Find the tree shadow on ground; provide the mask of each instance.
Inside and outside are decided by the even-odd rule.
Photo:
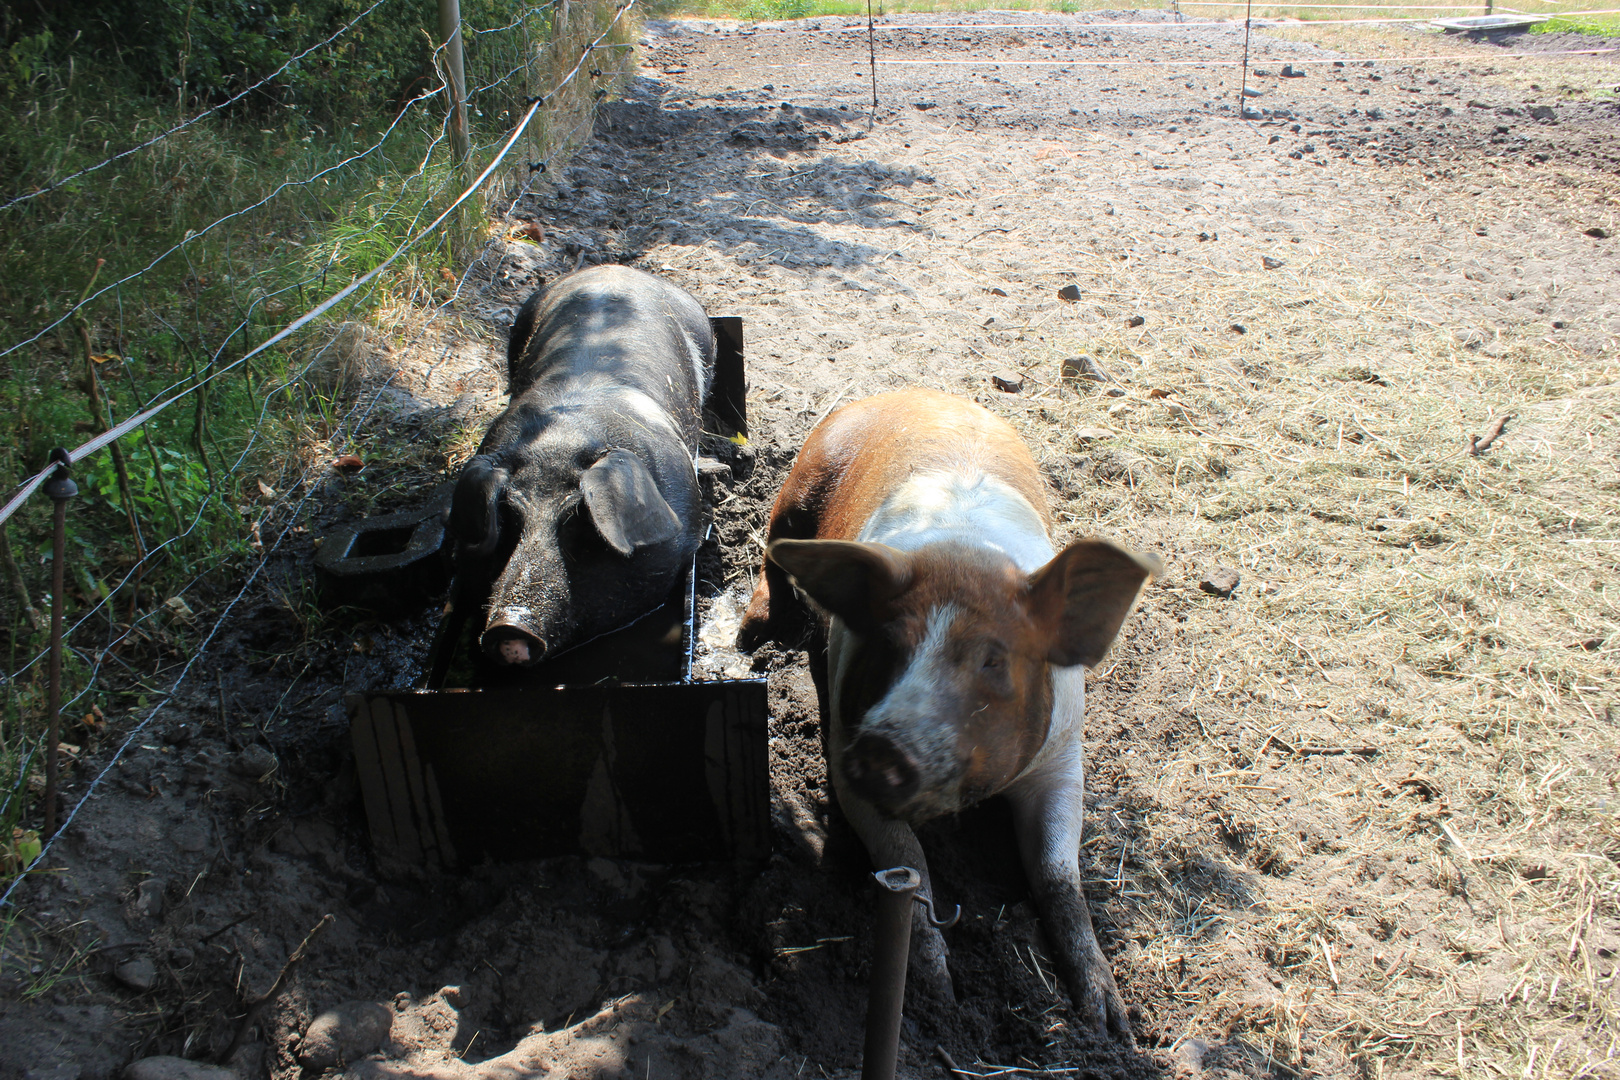
[[[862,267],[893,256],[898,244],[929,231],[906,215],[917,213],[905,195],[914,185],[932,185],[933,178],[914,169],[890,167],[860,155],[865,123],[859,114],[824,108],[741,106],[661,108],[640,79],[640,95],[601,107],[593,138],[572,162],[556,171],[551,192],[534,192],[513,206],[514,219],[543,221],[554,247],[577,264],[637,261],[656,245],[714,246],[743,267],[763,264],[801,272]],[[847,236],[850,227],[872,234],[855,241]]]

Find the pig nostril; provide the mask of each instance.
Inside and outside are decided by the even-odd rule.
[[[858,793],[880,806],[897,804],[914,795],[919,786],[919,773],[913,760],[887,737],[872,735],[861,735],[852,742],[843,755],[843,769],[847,778]]]
[[[509,624],[498,624],[487,629],[484,639],[485,648],[497,659],[503,663],[513,665],[528,665],[536,662],[544,657],[546,650],[545,642],[533,634]]]

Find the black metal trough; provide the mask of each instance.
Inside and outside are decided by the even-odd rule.
[[[623,629],[588,642],[530,670],[490,665],[474,642],[476,619],[447,607],[420,687],[410,690],[367,691],[347,696],[351,738],[366,814],[379,866],[386,871],[453,870],[482,862],[576,854],[665,862],[766,858],[770,836],[766,680],[695,680],[691,660],[697,631],[695,565],[662,605]],[[747,435],[741,319],[711,318],[718,348],[716,375],[706,407],[706,429],[724,435]]]
[[[327,607],[361,606],[392,617],[405,614],[420,607],[430,597],[444,593],[451,578],[451,558],[444,515],[453,486],[445,485],[427,505],[413,510],[375,516],[340,527],[326,536],[313,561],[322,602]]]

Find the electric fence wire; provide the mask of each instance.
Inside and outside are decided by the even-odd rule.
[[[107,592],[65,632],[64,637],[69,637],[110,602],[129,581],[142,575],[150,562],[166,551],[170,544],[191,534],[200,522],[203,514],[220,493],[216,487],[200,503],[189,528],[151,549],[127,570],[123,578]],[[320,359],[318,353],[282,383],[264,395],[265,404],[249,436],[246,446],[226,473],[235,476],[261,433],[268,414],[268,405],[274,397],[302,379]],[[213,368],[231,341],[251,324],[253,309],[280,295],[324,279],[326,269],[277,290],[261,294],[253,299],[244,318],[225,337],[210,358],[209,368]],[[401,202],[404,198],[404,190],[411,181],[424,175],[433,150],[448,137],[448,119],[441,123],[441,133],[427,146],[422,164],[401,183]],[[238,365],[234,363],[198,381],[194,373],[172,383],[147,402],[189,383],[195,383],[192,390],[204,385]],[[46,648],[0,683],[14,683],[49,654]],[[431,200],[418,200],[418,210],[410,225],[412,229]],[[360,303],[375,290],[369,290],[361,298]]]
[[[26,869],[17,875],[0,897],[0,908],[10,903],[12,895],[32,870],[45,860],[57,839],[63,834],[129,748],[172,700],[198,660],[204,654],[237,605],[294,528],[300,511],[318,487],[306,483],[317,465],[313,462],[307,466],[295,487],[302,487],[304,492],[289,516],[287,527],[282,530],[272,545],[264,551],[240,590],[225,607],[198,647],[191,655],[163,699],[154,705],[146,717],[134,726],[112,756],[97,774],[62,822],[56,833],[46,839],[39,853]],[[638,0],[631,0],[619,8],[606,29],[589,45],[584,48],[581,58],[564,78],[555,85],[549,93],[533,100],[524,116],[515,127],[491,163],[434,222],[400,246],[389,258],[369,273],[324,302],[245,356],[237,363],[268,347],[327,310],[342,298],[354,292],[360,285],[373,279],[408,248],[439,227],[461,203],[478,191],[499,166],[528,126],[544,100],[554,95],[575,78],[596,45],[607,36]],[[497,238],[492,237],[458,282],[456,292],[429,318],[429,323],[452,304],[459,294],[472,270],[485,257]],[[147,410],[121,425],[119,429],[130,430],[159,413],[185,394],[181,394],[152,409]],[[531,175],[503,215],[509,221],[512,207],[526,195],[539,170],[531,170]],[[388,388],[390,380],[377,390],[360,419],[362,425]],[[86,454],[95,451],[81,447],[70,460],[79,460]],[[593,120],[589,118],[575,127],[573,135]],[[345,418],[344,425],[359,406],[358,401]],[[78,701],[87,692],[82,690],[69,703]],[[268,509],[256,526],[269,519]],[[114,440],[106,438],[96,449]],[[133,631],[133,623],[123,636]],[[145,618],[157,613],[155,608]]]
[[[184,239],[151,261],[147,266],[105,286],[75,303],[56,319],[28,337],[0,350],[0,359],[36,341],[74,315],[85,306],[106,293],[147,273],[171,255],[225,223],[261,207],[288,188],[308,186],[325,177],[371,155],[382,147],[414,106],[447,90],[443,81],[439,85],[411,99],[377,141],[365,150],[318,172],[304,180],[284,182],[259,201],[224,216],[201,229],[189,232]],[[606,29],[589,45],[582,50],[582,56],[565,78],[536,100],[541,103],[564,88],[577,76],[585,61],[622,18],[640,0],[632,0],[618,10]],[[13,509],[8,501],[7,509],[0,511],[0,521],[4,521]],[[441,44],[432,52],[435,61],[445,46]]]
[[[123,578],[104,593],[97,602],[64,632],[64,640],[70,639],[81,627],[111,603],[132,579],[138,580],[154,560],[171,555],[169,548],[191,535],[202,522],[209,507],[223,496],[222,489],[216,485],[201,501],[192,516],[191,524],[182,531],[171,536],[152,548],[125,572]],[[263,430],[268,417],[270,403],[279,394],[301,381],[319,360],[319,354],[264,396],[265,403],[242,451],[226,471],[227,475],[236,476]],[[100,670],[102,657],[113,655],[110,650],[133,632],[135,624],[163,611],[160,605],[134,621],[127,630],[115,640],[110,640],[90,668],[85,685],[74,697],[63,703],[62,709],[69,708],[93,689]],[[459,280],[456,293],[425,322],[417,337],[405,346],[404,355],[410,355],[429,326],[457,296],[465,280],[465,275]],[[27,662],[5,681],[14,684],[29,670],[50,654],[47,648]],[[186,591],[205,575],[200,575],[184,588],[175,593],[175,597],[183,597]],[[227,337],[227,341],[246,326],[245,319]],[[252,531],[256,534],[264,519],[262,514],[260,520],[253,523]],[[307,279],[278,291],[286,291],[308,283]],[[118,624],[109,618],[108,629],[109,635]],[[214,355],[215,361],[226,346],[223,342]],[[524,184],[524,194],[530,185]]]
[[[221,495],[220,489],[214,488],[199,503],[189,526],[150,549],[126,570],[122,578],[108,589],[78,620],[64,630],[64,639],[69,638],[87,622],[112,602],[129,581],[143,577],[151,562],[161,555],[167,556],[170,545],[189,537],[199,525],[205,512]],[[316,357],[307,363],[284,382],[265,394],[266,403],[249,435],[248,444],[232,465],[225,470],[227,476],[234,476],[240,469],[254,442],[261,433],[268,414],[268,401],[304,377],[320,358]],[[10,675],[0,678],[0,685],[13,684],[49,655],[49,649],[44,649]],[[311,283],[321,277],[318,273],[255,299],[254,305]],[[249,319],[245,319],[229,333],[214,355],[216,361],[230,339],[247,327]],[[191,376],[173,383],[155,397],[191,381]]]
[[[70,182],[147,148],[229,107],[249,94],[275,79],[310,54],[331,44],[389,0],[376,0],[347,24],[325,39],[291,58],[273,72],[224,101],[166,130],[144,142],[120,152],[94,165],[81,169],[42,188],[15,196],[0,205],[0,211],[56,190]]]
[[[487,28],[471,28],[463,26],[462,30],[464,35],[470,34],[476,37],[507,32],[516,28],[532,17],[550,8],[557,6],[558,0],[547,0],[547,2],[528,8],[513,21],[503,26]]]
[[[894,66],[973,67],[1045,67],[1058,68],[1101,67],[1111,69],[1147,67],[1164,69],[1185,68],[1217,68],[1243,66],[1243,60],[1136,61],[1125,59],[1093,60],[1067,59],[1022,60],[1018,59],[974,60],[952,60],[940,59],[918,60],[884,59],[878,63]],[[1418,63],[1473,63],[1473,59],[1466,55],[1435,55],[1371,56],[1311,59],[1295,59],[1290,62],[1296,67],[1307,65],[1384,65]],[[1502,53],[1490,53],[1490,60],[1531,59],[1558,56],[1594,56],[1620,53],[1620,46],[1589,49]],[[759,65],[763,69],[782,70],[818,67],[813,63]]]
[[[113,756],[92,781],[79,800],[65,817],[56,835],[62,834],[110,771],[168,703],[173,699],[197,659],[206,649],[259,574],[293,529],[303,506],[319,487],[308,484],[309,476],[318,467],[317,463],[310,463],[292,489],[304,488],[304,493],[287,519],[288,523],[271,547],[263,553],[243,587],[222,612],[200,646],[148,716],[133,728]],[[406,348],[408,353],[425,337],[428,327],[441,315],[454,305],[474,270],[502,238],[499,233],[488,240],[481,251],[459,278],[457,286],[451,296],[438,305],[419,330],[415,340]],[[146,613],[126,627],[120,635],[99,652],[91,676],[92,683],[106,657],[113,656],[112,647],[129,637],[140,623],[160,613],[163,609],[159,606]],[[391,378],[378,388],[365,409],[350,427],[352,434],[359,434],[391,383]],[[503,224],[510,224],[512,211],[527,194],[538,177],[539,170],[531,170],[528,178],[503,212]],[[21,788],[21,781],[41,747],[36,743],[22,761],[18,784],[12,785],[12,793]],[[4,907],[28,872],[23,871],[0,898],[0,907]],[[55,840],[54,836],[47,840],[29,870],[43,862]],[[88,693],[91,682],[62,706],[65,710]],[[256,532],[277,508],[267,508],[255,525]],[[570,138],[594,122],[590,117],[570,131]],[[206,575],[201,573],[176,595],[182,595]],[[358,401],[344,419],[345,426],[359,407]],[[12,796],[9,791],[6,802],[0,805],[0,814],[8,807]]]
[[[307,485],[305,491],[289,517],[288,523],[254,566],[238,592],[227,604],[204,638],[190,655],[164,697],[153,705],[145,718],[137,723],[92,780],[82,795],[63,819],[57,831],[45,840],[39,853],[26,869],[17,874],[0,897],[0,909],[10,903],[13,895],[34,868],[40,866],[47,857],[57,839],[64,835],[79,813],[134,743],[155,721],[174,698],[199,659],[207,655],[209,646],[288,536],[292,533],[303,506],[317,489]],[[305,469],[305,478],[314,469],[312,465]],[[357,401],[348,416],[361,405]]]
[[[1004,31],[1011,32],[1044,29],[1079,31],[1148,30],[1177,30],[1190,28],[1238,30],[1242,28],[1234,21],[1212,19],[1196,22],[1175,21],[1171,19],[1152,21],[1077,20],[1068,22],[1017,22],[928,24],[912,23],[880,23],[875,28],[878,33],[927,33],[943,30]],[[1463,12],[1477,10],[1477,5],[1432,5],[1334,4],[1302,5],[1283,3],[1264,6],[1326,10],[1382,10],[1403,11],[1422,10]],[[1325,18],[1288,23],[1294,28],[1433,22],[1434,16],[1343,19]],[[865,23],[853,23],[841,26],[796,28],[783,27],[761,28],[752,33],[762,35],[865,33]],[[1538,13],[1551,18],[1574,18],[1620,13],[1620,8],[1582,11]],[[1189,0],[1180,0],[1180,7],[1245,7],[1245,0],[1199,3]],[[1257,20],[1263,25],[1270,22],[1265,15]]]
[[[410,238],[377,266],[301,316],[230,364],[155,405],[129,418],[71,451],[68,463],[74,463],[101,449],[142,425],[207,384],[289,337],[374,280],[407,250],[437,228],[465,201],[500,163],[511,147],[509,142],[475,184],[467,189],[429,226]],[[0,510],[0,523],[4,522],[39,488],[55,469],[53,465],[47,467],[28,481]],[[541,103],[537,100],[530,107],[513,136],[513,142],[527,126]]]

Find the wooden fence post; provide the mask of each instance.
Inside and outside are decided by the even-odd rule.
[[[465,186],[473,176],[470,158],[470,135],[468,125],[463,45],[459,0],[438,0],[441,37],[445,43],[446,69],[451,97],[449,115],[452,150],[460,179],[458,187]],[[476,222],[482,211],[482,200],[476,195],[461,206],[452,219],[450,232],[452,257],[458,260],[474,244]]]

